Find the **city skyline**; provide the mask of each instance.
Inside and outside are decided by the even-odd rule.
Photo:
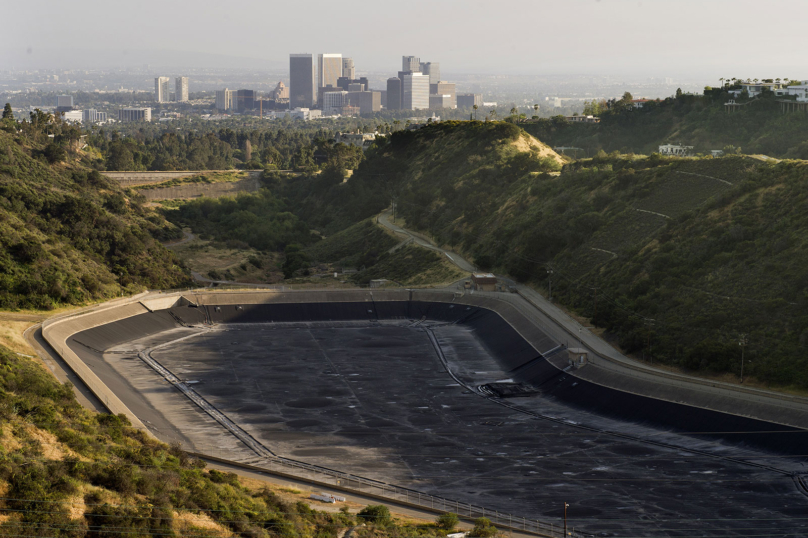
[[[797,76],[792,67],[801,65],[803,20],[808,13],[808,4],[800,0],[771,0],[765,10],[751,9],[759,4],[745,0],[679,1],[673,11],[668,3],[645,0],[575,0],[565,3],[506,1],[492,10],[489,5],[473,0],[461,4],[450,0],[436,4],[420,0],[412,0],[412,10],[429,9],[430,14],[416,32],[389,32],[389,26],[395,22],[394,6],[377,5],[357,19],[355,8],[340,10],[309,34],[280,26],[269,35],[261,30],[270,11],[264,3],[245,0],[245,8],[257,15],[244,20],[226,12],[219,18],[215,40],[204,29],[211,2],[203,1],[191,13],[175,4],[144,0],[139,9],[159,8],[165,20],[184,21],[186,27],[200,29],[183,32],[164,32],[161,25],[134,25],[130,27],[103,23],[120,9],[94,0],[80,0],[67,4],[44,0],[33,0],[25,4],[13,4],[5,11],[10,20],[19,20],[31,12],[49,13],[36,25],[10,25],[0,38],[0,64],[7,69],[130,67],[149,63],[159,66],[217,67],[258,65],[273,70],[283,67],[287,50],[345,50],[367,70],[381,71],[398,57],[397,50],[409,50],[419,55],[439,58],[459,73],[533,74],[538,73],[646,73],[650,75],[680,76],[686,73],[707,78],[743,76],[743,72],[767,72],[771,76]],[[727,52],[728,37],[720,28],[754,29],[755,42],[772,46],[747,47],[741,54]],[[86,26],[89,21],[96,42],[104,42],[104,47],[87,48],[85,37],[70,30],[75,24]],[[282,20],[297,13],[293,5],[272,6],[272,18]],[[345,33],[341,30],[349,23],[367,26],[365,32]],[[367,7],[362,0],[346,0],[347,7]],[[681,27],[689,28],[687,40],[682,38]],[[485,39],[474,38],[477,33],[486,35]],[[272,44],[282,42],[284,51]]]

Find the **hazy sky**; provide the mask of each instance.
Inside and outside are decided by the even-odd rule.
[[[766,78],[787,77],[808,79],[808,0],[325,0],[241,0],[230,2],[219,0],[19,0],[5,3],[3,31],[0,35],[0,69],[78,68],[143,65],[237,67],[252,65],[261,70],[284,69],[290,52],[337,52],[354,57],[358,71],[398,71],[402,54],[410,54],[441,63],[442,71],[450,73],[536,74],[600,74]]]

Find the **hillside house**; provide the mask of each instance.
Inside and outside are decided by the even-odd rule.
[[[660,155],[671,156],[688,156],[692,154],[693,146],[686,146],[680,145],[667,144],[663,145],[660,145],[658,152]]]
[[[759,96],[765,91],[770,91],[775,92],[784,86],[780,83],[740,83],[741,88],[730,90],[728,93],[738,98],[745,90],[751,99],[752,98]]]
[[[570,122],[589,123],[600,123],[600,118],[592,115],[576,115],[572,116],[566,116],[566,120]]]
[[[775,91],[775,95],[782,97],[796,96],[796,102],[808,102],[808,80],[804,80],[801,84],[783,87]]]

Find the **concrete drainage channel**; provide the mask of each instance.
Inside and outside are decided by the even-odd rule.
[[[432,495],[415,490],[283,457],[279,457],[212,405],[187,384],[151,356],[155,350],[204,334],[207,330],[194,334],[182,337],[138,353],[140,359],[258,455],[261,459],[253,465],[246,464],[199,453],[191,454],[201,458],[251,470],[266,472],[275,475],[309,481],[316,485],[326,486],[348,492],[353,492],[435,512],[453,512],[462,518],[472,520],[482,517],[488,518],[495,526],[551,538],[563,536],[563,531],[555,525],[508,514],[462,502]],[[583,534],[568,532],[574,538],[585,538]],[[429,329],[424,328],[433,341],[435,337]],[[434,345],[439,347],[436,340]]]

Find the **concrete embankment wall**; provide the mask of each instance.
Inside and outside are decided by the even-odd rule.
[[[49,341],[62,339],[62,349],[76,358],[68,364],[81,363],[78,355],[93,348],[98,350],[184,324],[222,323],[411,319],[463,324],[473,329],[485,347],[514,378],[537,387],[543,395],[592,412],[628,421],[649,424],[723,439],[732,444],[753,446],[787,454],[803,454],[808,442],[808,432],[788,425],[801,427],[808,418],[798,410],[777,408],[776,402],[766,405],[724,395],[684,390],[662,384],[661,398],[654,398],[627,390],[620,390],[562,371],[541,355],[557,347],[558,343],[511,304],[490,295],[457,295],[450,292],[422,291],[375,291],[251,292],[188,293],[168,310],[150,312],[139,303],[116,308],[113,315],[79,318],[44,334]]]
[[[215,198],[225,196],[231,196],[241,192],[256,192],[260,187],[260,180],[253,178],[249,178],[231,182],[201,183],[191,183],[166,187],[159,187],[139,190],[139,193],[143,195],[147,200],[182,200],[203,197]]]
[[[122,414],[126,415],[134,427],[149,433],[147,428],[99,378],[85,363],[79,356],[76,344],[71,346],[69,342],[77,334],[81,334],[96,327],[102,332],[104,326],[137,316],[149,313],[149,310],[138,301],[127,302],[93,309],[76,315],[57,318],[43,323],[42,332],[45,339],[93,393],[107,408],[112,414]]]
[[[174,179],[219,173],[242,172],[238,170],[206,170],[190,171],[187,170],[183,171],[108,171],[102,172],[102,174],[116,181],[123,187],[129,187],[143,185],[147,185],[164,182]],[[259,170],[255,171],[245,171],[250,177],[255,179],[259,177],[262,171]]]

